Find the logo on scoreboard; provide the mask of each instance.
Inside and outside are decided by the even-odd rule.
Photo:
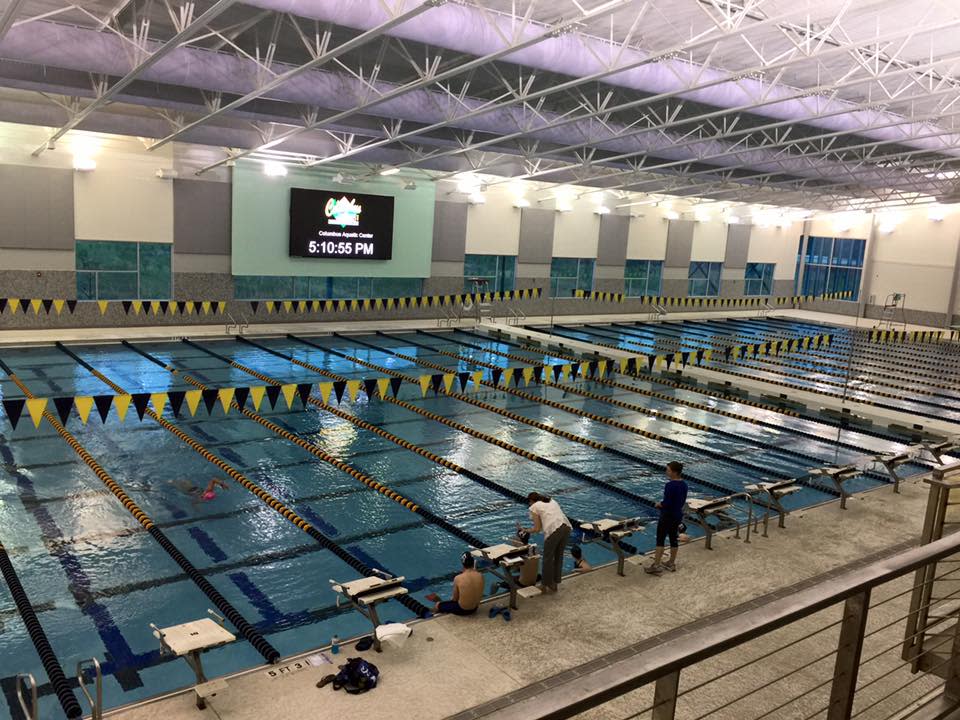
[[[325,209],[325,214],[328,219],[328,224],[340,226],[342,228],[359,225],[359,217],[363,207],[351,199],[344,196],[339,199],[330,198],[326,204]]]

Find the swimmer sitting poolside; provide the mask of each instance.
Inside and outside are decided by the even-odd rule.
[[[483,597],[484,584],[482,574],[475,569],[475,563],[473,555],[468,551],[461,556],[463,570],[454,578],[452,599],[444,602],[435,592],[426,596],[427,599],[436,603],[434,610],[438,613],[447,613],[464,616],[475,614]]]

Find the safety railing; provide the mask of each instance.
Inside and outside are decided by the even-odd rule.
[[[954,534],[818,580],[781,590],[762,603],[732,615],[728,611],[631,652],[626,649],[577,669],[560,683],[549,677],[537,686],[516,692],[521,699],[505,707],[473,708],[473,716],[501,720],[558,720],[601,707],[600,716],[623,720],[758,720],[762,718],[795,718],[799,720],[855,718],[930,720],[960,716],[960,644],[953,601],[960,598],[960,590],[922,597],[931,618],[943,615],[953,619],[903,659],[905,626],[909,643],[917,625],[910,624],[920,606],[911,601],[918,588],[950,578],[960,589],[960,534]]]

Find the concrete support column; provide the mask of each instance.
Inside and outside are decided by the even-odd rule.
[[[953,267],[951,287],[949,295],[948,303],[945,310],[945,320],[944,327],[949,328],[953,323],[953,317],[958,298],[960,295],[960,237],[958,237],[957,246]]]
[[[800,294],[806,265],[806,253],[812,225],[811,220],[804,220],[802,230],[799,249],[800,263],[799,274],[795,281],[793,294]]]
[[[879,237],[878,226],[879,220],[877,214],[873,213],[871,216],[871,230],[866,244],[860,284],[857,317],[861,318],[865,317],[865,313],[873,283],[873,259],[875,252],[875,245]]]

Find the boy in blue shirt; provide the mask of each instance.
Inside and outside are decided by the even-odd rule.
[[[673,572],[677,569],[675,564],[679,545],[679,527],[682,522],[684,508],[687,496],[687,484],[682,478],[683,464],[673,460],[666,466],[667,483],[665,484],[662,501],[656,504],[660,512],[656,533],[656,548],[652,564],[643,569],[649,574],[660,575],[664,569]],[[670,558],[666,563],[662,562],[665,541],[668,536],[670,540]]]

